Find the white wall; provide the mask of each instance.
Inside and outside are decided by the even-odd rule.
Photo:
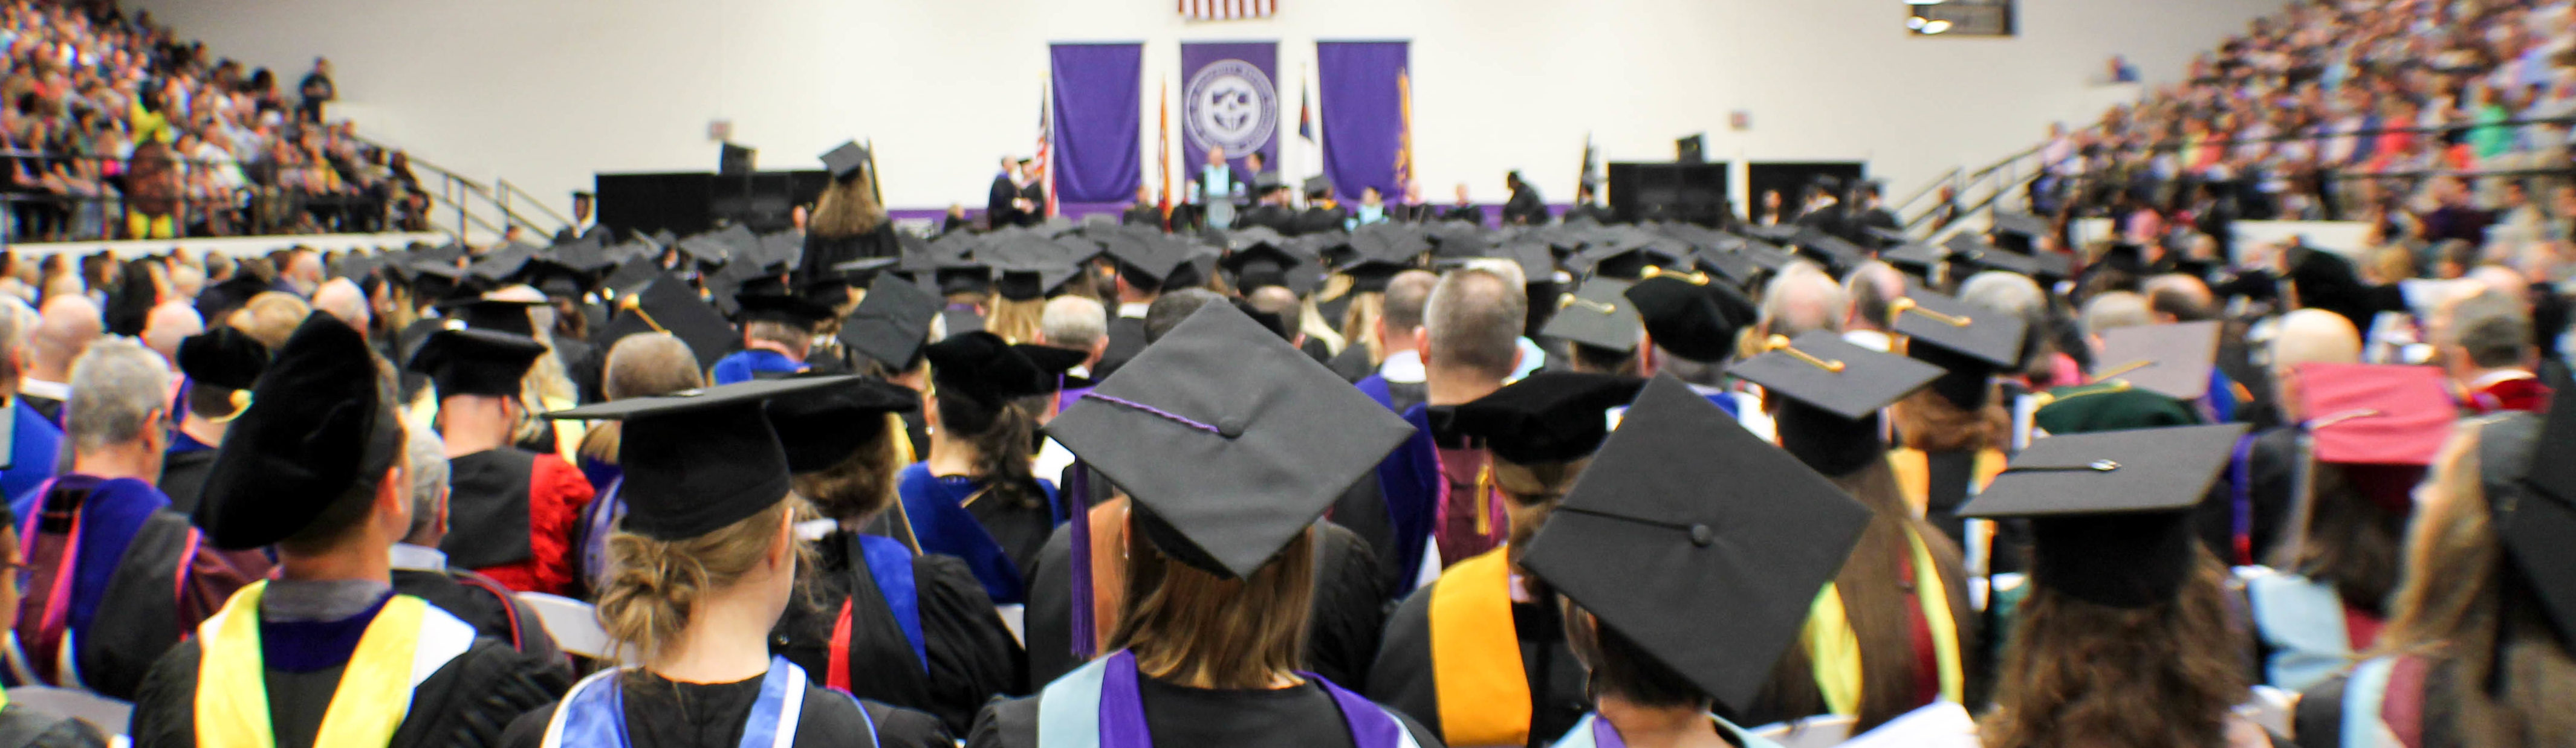
[[[600,171],[712,170],[717,150],[704,136],[709,119],[733,120],[736,141],[758,147],[763,168],[812,168],[814,155],[846,138],[875,139],[889,203],[900,208],[979,203],[998,154],[1031,152],[1050,41],[1145,41],[1145,144],[1156,143],[1154,95],[1175,77],[1180,40],[1280,40],[1282,89],[1313,78],[1313,40],[1411,39],[1418,173],[1434,201],[1466,181],[1480,201],[1501,199],[1500,173],[1518,167],[1554,201],[1568,199],[1587,131],[1610,160],[1670,160],[1675,137],[1706,131],[1711,159],[1863,160],[1899,194],[1954,165],[1977,166],[2036,142],[2050,119],[2091,120],[2114,91],[2090,86],[2111,54],[2126,54],[2154,82],[2176,78],[2189,57],[2283,4],[2276,0],[2020,0],[2020,36],[2004,39],[1908,37],[1899,0],[1281,0],[1274,20],[1185,24],[1167,0],[132,0],[220,54],[275,68],[289,87],[316,53],[333,58],[344,107],[366,133],[472,177],[503,177],[557,201]],[[1317,171],[1313,154],[1289,156],[1291,173]],[[1750,112],[1750,130],[1728,130],[1729,111]]]

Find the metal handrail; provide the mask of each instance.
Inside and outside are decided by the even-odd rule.
[[[1961,172],[1961,167],[1952,167],[1930,180],[1906,198],[1896,203],[1890,208],[1892,212],[1902,215],[1915,203],[1925,197],[1933,194],[1942,186],[1952,183]]]
[[[467,228],[479,228],[496,237],[506,232],[504,227],[517,227],[542,235],[552,235],[547,226],[525,216],[511,206],[508,196],[514,193],[526,198],[526,203],[537,207],[546,217],[554,219],[557,229],[571,224],[532,196],[503,179],[488,185],[405,151],[407,161],[416,172],[423,170],[439,177],[444,185],[436,197],[453,208],[457,219],[453,228],[447,231],[461,242],[468,240]],[[374,140],[352,133],[346,136],[369,147],[388,152],[399,150]],[[476,215],[474,208],[477,202],[499,215],[497,221]]]
[[[504,199],[503,206],[506,210],[509,206],[507,199],[514,195],[525,200],[524,204],[532,206],[546,218],[550,219],[560,227],[569,227],[574,221],[554,211],[534,195],[504,178],[496,181],[496,190]]]

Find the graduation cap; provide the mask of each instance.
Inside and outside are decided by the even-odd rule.
[[[1541,370],[1476,400],[1454,407],[1449,417],[1447,431],[1478,438],[1496,458],[1518,465],[1571,462],[1592,455],[1609,432],[1608,410],[1630,404],[1647,380],[1619,375]]]
[[[832,306],[812,300],[787,288],[784,282],[773,277],[764,277],[753,283],[744,284],[734,296],[740,319],[745,324],[756,321],[778,322],[809,329],[834,316],[836,310]]]
[[[820,155],[820,159],[824,165],[827,172],[836,180],[845,179],[864,168],[870,159],[870,152],[855,141],[848,141]]]
[[[1481,227],[1461,222],[1448,222],[1436,226],[1425,232],[1425,236],[1433,246],[1434,255],[1441,257],[1484,257],[1493,247],[1489,232]]]
[[[219,325],[200,334],[183,339],[176,352],[176,362],[179,369],[193,385],[235,390],[250,390],[270,362],[269,350],[264,344],[230,325]]]
[[[632,290],[661,276],[664,271],[659,267],[656,256],[638,256],[622,263],[605,278],[601,281],[600,286],[613,293],[631,293]]]
[[[1791,252],[1768,242],[1756,240],[1747,240],[1737,251],[1762,271],[1777,272],[1788,265],[1796,257]]]
[[[935,283],[941,294],[987,293],[991,290],[994,273],[993,267],[983,261],[959,258],[941,261],[934,272]]]
[[[545,355],[547,347],[531,337],[492,330],[467,328],[451,322],[449,327],[433,332],[412,355],[405,369],[429,376],[441,398],[463,395],[514,397],[520,393],[526,373],[539,356]]]
[[[2202,424],[2203,420],[2191,405],[2157,393],[2136,388],[2126,381],[2116,380],[2102,383],[2054,388],[2035,396],[2040,407],[2034,413],[2034,424],[2054,435],[2155,428]]]
[[[1589,269],[1590,275],[1626,279],[1639,279],[1648,269],[1675,263],[1690,253],[1689,248],[1669,239],[1661,237],[1633,236],[1624,241],[1589,247],[1572,259],[1571,264]]]
[[[1313,523],[1347,489],[1370,474],[1389,452],[1414,433],[1412,426],[1228,304],[1208,304],[1048,423],[1045,432],[1126,491],[1136,501],[1135,525],[1153,545],[1184,564],[1227,578],[1249,577]]]
[[[1693,264],[1703,272],[1713,273],[1737,284],[1750,284],[1765,269],[1756,262],[1750,254],[1740,249],[1707,248],[1699,250],[1692,256]]]
[[[2013,368],[2020,365],[2027,322],[2020,317],[1966,303],[1955,298],[1920,289],[1912,289],[1906,294],[1890,301],[1888,326],[1893,332],[1908,336],[1911,340],[1953,351],[2001,368]]]
[[[544,301],[507,298],[488,294],[471,298],[443,302],[435,306],[442,316],[474,329],[487,330],[533,338],[536,332],[530,312],[533,308],[545,305]]]
[[[2032,239],[2048,235],[2050,231],[2049,223],[2037,216],[2026,213],[2002,211],[1998,210],[1992,213],[1992,232],[2000,236],[2014,236]]]
[[[1501,244],[1497,256],[1511,259],[1521,267],[1526,285],[1535,285],[1553,283],[1557,270],[1556,258],[1551,248],[1544,242],[1526,239],[1519,239]]]
[[[1838,274],[1856,267],[1870,258],[1870,251],[1841,237],[1810,227],[1800,232],[1793,241],[1793,246],[1806,251],[1808,255]]]
[[[1024,234],[998,242],[985,252],[997,271],[993,289],[1003,298],[1016,301],[1043,300],[1048,291],[1074,278],[1081,270],[1066,246],[1054,240],[1030,234]]]
[[[331,277],[351,280],[355,282],[361,281],[373,273],[384,261],[383,256],[353,253],[340,258],[335,262]]]
[[[933,383],[944,392],[960,395],[981,404],[996,407],[1015,399],[1050,394],[1062,388],[1064,372],[1089,357],[1085,352],[1042,345],[1012,344],[995,334],[979,330],[950,336],[923,349],[932,367]]]
[[[1316,197],[1330,194],[1334,190],[1330,180],[1322,176],[1315,176],[1303,180],[1302,186],[1305,194],[1311,197]]]
[[[856,377],[845,376],[760,380],[677,392],[666,396],[630,398],[544,414],[549,419],[622,420],[618,460],[628,476],[620,495],[628,507],[618,530],[658,540],[673,541],[697,537],[735,524],[784,500],[790,494],[791,478],[787,457],[765,411],[764,402],[839,386]]]
[[[1945,249],[1905,240],[1879,253],[1879,259],[1897,268],[1928,276],[1932,270],[1948,259],[1950,253]]]
[[[1188,260],[1187,254],[1177,250],[1178,246],[1133,233],[1121,232],[1099,240],[1107,254],[1115,261],[1121,274],[1167,285],[1176,270]]]
[[[1284,241],[1277,243],[1257,243],[1235,250],[1220,261],[1221,266],[1235,275],[1237,289],[1246,292],[1265,286],[1292,286],[1290,275],[1319,276],[1313,262],[1282,245],[1288,244]]]
[[[884,433],[884,413],[913,411],[920,406],[921,393],[874,377],[831,377],[840,383],[769,400],[766,405],[768,418],[783,448],[790,472],[800,474],[825,470],[846,461],[863,445]],[[808,374],[798,374],[787,379],[815,378]]]
[[[1539,335],[1611,351],[1626,352],[1636,350],[1644,329],[1635,304],[1625,295],[1631,284],[1622,280],[1596,277],[1586,281],[1573,293],[1562,294],[1557,301],[1558,310],[1539,331]]]
[[[2037,441],[2011,460],[2007,469],[1957,511],[1958,516],[1974,518],[2030,517],[2034,543],[2031,575],[2038,586],[2098,605],[2128,609],[2151,607],[2173,599],[2190,577],[2201,553],[2190,518],[2249,427],[2245,423],[2057,435]]]
[[[1871,517],[1870,511],[1792,457],[1762,441],[1680,381],[1665,374],[1648,385],[1524,553],[1520,564],[1731,711],[1751,708],[1783,652],[1796,641],[1820,589],[1838,573]]]
[[[844,345],[890,369],[900,370],[909,369],[928,336],[930,326],[943,307],[942,300],[917,286],[890,275],[879,275],[872,283],[860,303],[846,320],[837,336]]]
[[[218,549],[262,548],[299,534],[355,490],[374,485],[401,456],[406,434],[379,375],[374,352],[360,332],[324,312],[309,315],[280,347],[252,390],[252,401],[231,424],[208,475],[192,521]]]
[[[2072,259],[2066,255],[2053,252],[2042,252],[2027,254],[1989,247],[1971,255],[1960,255],[1962,259],[1980,268],[2018,274],[2045,281],[2069,278],[2072,273]]]
[[[597,350],[611,350],[616,341],[628,335],[650,332],[670,333],[689,346],[703,368],[711,367],[738,343],[735,329],[718,310],[704,302],[686,282],[667,274],[662,274],[633,292],[618,298],[613,318],[590,341]]]
[[[532,245],[513,243],[504,247],[487,252],[468,266],[467,271],[470,275],[492,283],[502,282],[517,274],[540,250]]]
[[[1825,475],[1844,476],[1867,465],[1884,451],[1877,411],[1932,383],[1944,373],[1939,367],[1903,356],[1879,352],[1849,343],[1833,332],[1819,330],[1791,340],[1775,335],[1764,342],[1764,353],[1731,365],[1729,374],[1760,385],[1785,398],[1775,414],[1781,446]]]
[[[2349,465],[2427,466],[2432,463],[2451,434],[2459,413],[2446,378],[2438,368],[2428,366],[2310,363],[2295,367],[2306,431],[2312,441],[2312,453],[2319,462]]]
[[[1703,274],[1659,273],[1650,268],[1649,275],[1624,291],[1655,345],[1688,360],[1705,363],[1722,362],[1736,351],[1738,332],[1758,319],[1758,307],[1733,287],[1715,282]]]
[[[2090,376],[2096,381],[2124,381],[2135,387],[2181,401],[2196,401],[2208,393],[2222,325],[2217,320],[2168,324],[2123,327],[2105,331],[2100,335],[2102,347]]]
[[[2515,414],[2492,420],[2481,428],[2478,459],[2491,520],[2519,575],[2507,598],[2519,597],[2513,593],[2527,591],[2555,632],[2562,650],[2576,647],[2576,461],[2546,458],[2565,453],[2565,445],[2576,440],[2576,398],[2564,393],[2576,392],[2576,384],[2563,375],[2553,377],[2552,388],[2558,393],[2545,417]]]
[[[860,287],[872,285],[878,274],[894,267],[900,260],[896,257],[874,257],[851,260],[833,265],[830,270],[851,286]]]

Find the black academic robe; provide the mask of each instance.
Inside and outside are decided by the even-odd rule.
[[[999,497],[989,496],[974,500],[965,508],[1011,561],[1025,580],[1030,577],[1043,548],[1054,534],[1055,522],[1044,496],[1035,486],[1030,486],[1028,500],[1004,500]]]
[[[1340,707],[1320,686],[1311,683],[1287,689],[1258,691],[1193,689],[1140,676],[1137,686],[1152,744],[1160,746],[1224,746],[1228,748],[1339,748],[1355,745]],[[1037,724],[1041,695],[1028,698],[996,702],[979,716],[966,742],[967,748],[1038,748]],[[1443,748],[1436,735],[1416,720],[1399,713],[1395,716],[1422,748]]]
[[[1131,207],[1122,214],[1121,225],[1140,225],[1161,228],[1165,216],[1158,207],[1151,205],[1137,205]]]
[[[774,631],[772,649],[818,678],[829,672],[833,632],[845,601],[852,610],[850,644],[846,653],[851,693],[864,698],[937,716],[953,735],[967,732],[977,711],[994,696],[1019,696],[1029,692],[1025,653],[994,608],[982,585],[957,557],[922,554],[913,558],[914,603],[918,612],[927,662],[926,673],[855,545],[856,536],[838,531],[816,543],[819,556],[809,593],[794,598]]]
[[[576,233],[573,227],[569,226],[557,231],[553,238],[553,243],[558,244],[568,243],[579,239],[597,239],[605,243],[613,242],[613,238],[609,229],[603,225],[595,223],[587,228]]]
[[[1387,594],[1378,558],[1358,535],[1329,522],[1319,523],[1321,545],[1317,560],[1316,586],[1309,613],[1309,633],[1304,656],[1306,669],[1352,688],[1366,681],[1378,645]],[[1045,545],[1029,581],[1025,614],[1029,665],[1032,687],[1041,687],[1084,664],[1072,654],[1071,532],[1060,532]],[[1115,622],[1095,621],[1095,625],[1106,629]]]
[[[1616,221],[1616,215],[1608,208],[1596,203],[1585,203],[1570,206],[1564,217],[1565,221],[1572,222],[1579,218],[1587,218],[1596,223],[1609,224]]]
[[[1551,745],[1576,723],[1590,707],[1585,669],[1574,657],[1563,635],[1562,613],[1553,604],[1513,602],[1511,608],[1522,664],[1532,698],[1532,722],[1528,746],[1535,748]],[[1437,582],[1409,595],[1391,615],[1364,694],[1411,716],[1436,732],[1441,732],[1439,703],[1432,652],[1429,606]]]
[[[1303,235],[1325,233],[1345,229],[1347,220],[1351,217],[1348,210],[1340,207],[1311,207],[1297,215],[1292,224],[1293,231],[1284,233],[1295,235]]]
[[[2289,521],[2298,469],[2297,432],[2296,428],[2278,428],[2258,433],[2249,451],[2251,524],[2250,541],[2253,561],[2260,563],[2269,557]],[[2237,564],[2234,548],[2234,503],[2231,489],[2234,472],[2232,466],[2193,512],[2193,522],[2199,536],[2212,553],[2226,563]]]
[[[1018,224],[1022,226],[1035,226],[1048,218],[1046,205],[1047,201],[1044,185],[1040,182],[1033,181],[1019,189],[1018,196],[1028,201],[1030,207],[1016,215]]]
[[[1107,327],[1108,343],[1099,366],[1094,367],[1096,376],[1092,377],[1093,381],[1103,381],[1119,367],[1142,352],[1146,344],[1146,333],[1144,320],[1140,318],[1117,316],[1110,319]]]
[[[215,458],[220,452],[216,449],[201,449],[166,454],[162,471],[155,485],[170,501],[170,509],[185,515],[194,511]]]
[[[629,748],[729,748],[739,744],[759,693],[760,677],[724,684],[679,683],[646,673],[620,675]],[[953,748],[955,741],[936,719],[922,713],[854,699],[808,680],[792,745],[796,748],[856,747],[861,748]],[[494,745],[510,748],[539,748],[557,705],[547,704],[516,718]],[[872,732],[876,739],[873,747],[867,741]]]
[[[0,748],[105,748],[108,744],[106,737],[96,728],[83,721],[42,712],[23,706],[12,705],[0,710]]]
[[[64,423],[63,415],[64,401],[40,396],[26,394],[22,392],[19,397],[44,417],[47,421],[57,424]]]
[[[801,285],[811,283],[817,279],[838,276],[833,266],[855,260],[899,256],[901,246],[890,221],[879,221],[875,229],[852,236],[826,237],[809,232],[805,235],[804,250],[793,278]]]
[[[390,573],[395,592],[419,597],[474,627],[479,636],[498,640],[541,661],[554,662],[564,656],[534,611],[518,600],[502,585],[469,570],[459,569],[430,570],[397,568]]]
[[[1514,190],[1502,211],[1503,223],[1508,224],[1531,225],[1545,225],[1550,218],[1547,207],[1535,190],[1525,186]]]
[[[987,228],[996,229],[1020,223],[1019,211],[1013,202],[1020,197],[1020,189],[1007,173],[995,177],[988,192],[987,213]]]
[[[434,748],[495,745],[510,722],[558,697],[570,684],[567,673],[557,666],[512,650],[505,642],[479,638],[466,652],[447,663],[414,689],[410,706],[388,748]],[[191,748],[197,744],[194,711],[202,642],[193,638],[175,647],[155,664],[135,701],[129,734],[138,748]],[[309,748],[341,675],[342,667],[312,673],[294,674],[271,670],[265,680],[273,714],[278,714],[277,747]]]
[[[1438,220],[1445,222],[1450,221],[1463,221],[1481,226],[1485,224],[1486,214],[1482,207],[1470,204],[1453,206],[1438,212]]]
[[[1293,233],[1296,229],[1297,212],[1289,208],[1273,204],[1266,204],[1253,207],[1239,215],[1236,228],[1247,228],[1256,226],[1267,227],[1284,235]]]
[[[101,597],[100,610],[79,645],[78,663],[84,685],[103,696],[132,700],[157,660],[241,588],[267,575],[271,565],[263,551],[224,551],[190,539],[195,532],[188,515],[167,508],[149,516],[128,545]]]
[[[1366,346],[1357,342],[1353,342],[1325,363],[1329,369],[1346,380],[1354,383],[1376,372],[1376,366],[1370,362]]]

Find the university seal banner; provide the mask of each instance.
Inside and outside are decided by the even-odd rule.
[[[1205,163],[1205,155],[1210,148],[1223,148],[1230,163],[1240,169],[1245,155],[1256,152],[1262,153],[1270,171],[1275,171],[1282,109],[1276,72],[1277,42],[1242,42],[1238,43],[1185,43],[1181,45],[1181,124],[1186,173],[1195,174]]]

